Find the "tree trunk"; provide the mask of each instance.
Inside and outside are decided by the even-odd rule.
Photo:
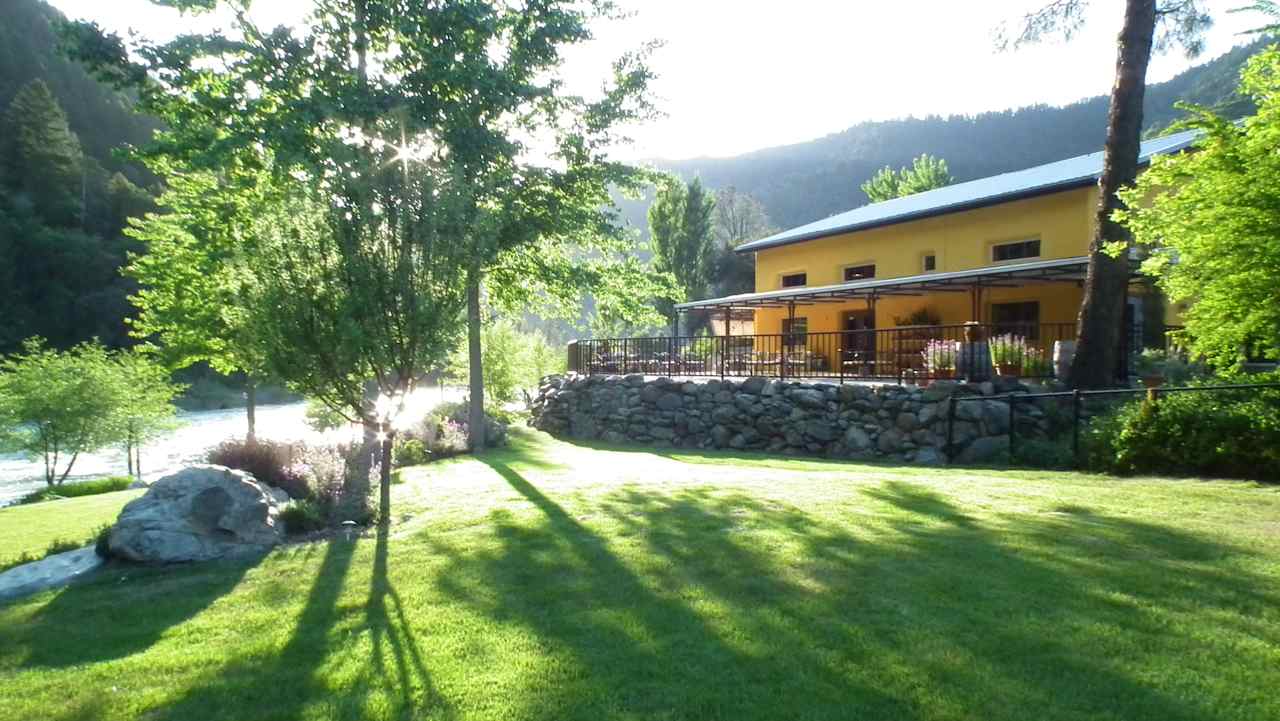
[[[256,444],[256,383],[254,377],[247,377],[246,388],[246,411],[247,429],[246,442],[250,445]]]
[[[1120,205],[1116,191],[1131,184],[1136,180],[1140,150],[1145,80],[1151,53],[1156,17],[1155,0],[1127,0],[1124,25],[1119,37],[1115,82],[1111,96],[1103,170],[1099,183],[1100,194],[1084,292],[1077,325],[1077,344],[1070,371],[1070,383],[1077,388],[1100,388],[1114,384],[1119,361],[1129,274],[1129,252],[1133,240],[1127,228],[1111,220],[1113,213]],[[1126,251],[1117,259],[1106,253],[1107,245],[1122,243]]]
[[[485,434],[483,370],[481,350],[481,317],[480,296],[481,272],[478,263],[473,262],[468,271],[467,278],[467,297],[469,384],[468,445],[474,451],[482,450],[486,442]]]
[[[130,477],[134,477],[134,471],[133,456],[134,458],[132,437],[129,437],[126,441],[127,473]]]
[[[380,465],[380,481],[379,485],[380,493],[379,519],[378,524],[383,531],[389,527],[391,506],[390,488],[391,484],[393,444],[395,432],[389,423],[383,425]]]

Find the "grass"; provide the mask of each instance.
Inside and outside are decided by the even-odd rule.
[[[38,560],[52,551],[68,550],[92,543],[96,532],[100,527],[113,521],[126,503],[141,494],[140,489],[43,502],[0,509],[0,570],[14,565],[20,560]]]
[[[126,476],[115,476],[106,478],[71,483],[53,487],[46,487],[25,496],[18,503],[25,504],[111,493],[126,490],[136,479]]]
[[[402,471],[391,535],[280,548],[259,562],[169,569],[112,568],[97,581],[0,607],[0,718],[85,719],[873,719],[1280,719],[1280,489],[1255,484],[1108,478],[1069,473],[901,468],[713,453],[651,452],[565,444],[539,434],[519,433],[511,448]],[[60,502],[0,511],[0,530],[9,528],[13,512],[52,510]]]

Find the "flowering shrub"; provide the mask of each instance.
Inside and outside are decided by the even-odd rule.
[[[307,481],[292,470],[295,460],[305,446],[303,444],[261,440],[250,443],[243,439],[226,440],[208,452],[207,459],[209,463],[247,472],[260,482],[283,490],[292,498],[306,498],[309,494]]]
[[[957,359],[961,345],[959,341],[934,339],[928,341],[922,353],[925,367],[928,371],[952,370],[956,369]]]

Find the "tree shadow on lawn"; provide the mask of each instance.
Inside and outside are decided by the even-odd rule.
[[[440,581],[444,591],[497,619],[525,626],[573,661],[539,682],[520,718],[593,719],[610,717],[771,719],[778,718],[1108,718],[1179,720],[1222,719],[1206,685],[1181,675],[1199,663],[1208,675],[1223,658],[1255,670],[1268,663],[1262,652],[1234,648],[1230,639],[1214,650],[1168,626],[1170,613],[1204,611],[1205,622],[1280,601],[1258,576],[1223,571],[1213,564],[1245,552],[1174,529],[1092,514],[1008,517],[988,529],[941,496],[907,483],[889,483],[868,492],[868,503],[886,504],[888,522],[856,532],[785,505],[698,489],[669,495],[620,489],[602,507],[631,563],[614,554],[605,538],[578,521],[511,467],[490,455],[480,457],[543,513],[533,526],[495,514],[500,551],[436,546],[452,558]],[[1160,687],[1160,680],[1180,679],[1181,687]]]
[[[249,559],[237,559],[194,566],[149,567],[112,563],[101,569],[93,580],[69,585],[23,621],[0,630],[0,665],[61,668],[124,657],[148,649],[168,630],[192,618],[233,589],[256,561]]]
[[[403,719],[434,718],[454,718],[452,710],[433,685],[404,612],[403,604],[389,577],[388,536],[382,531],[376,537],[369,595],[359,604],[343,597],[358,542],[331,540],[306,602],[286,646],[266,658],[236,658],[184,693],[177,701],[167,702],[162,710],[148,717],[149,721],[187,721],[191,719],[297,719],[306,711],[314,711],[324,718],[361,719],[368,717],[370,699],[377,694],[378,718]],[[256,700],[251,704],[225,702],[247,698]]]

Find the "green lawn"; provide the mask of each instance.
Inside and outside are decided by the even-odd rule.
[[[410,470],[395,489],[396,523],[389,537],[285,547],[258,563],[161,570],[114,569],[96,582],[0,607],[0,718],[7,719],[501,719],[1153,719],[1280,719],[1280,489],[1243,483],[1117,479],[1043,472],[910,469],[719,454],[656,453],[576,446],[521,432],[511,449]],[[0,511],[0,528],[9,529],[15,511]]]
[[[90,542],[94,532],[104,525],[112,522],[126,503],[142,493],[140,489],[52,501],[0,509],[0,568],[5,568],[24,554],[31,557],[44,557],[46,549],[54,544],[69,543],[82,544]]]

